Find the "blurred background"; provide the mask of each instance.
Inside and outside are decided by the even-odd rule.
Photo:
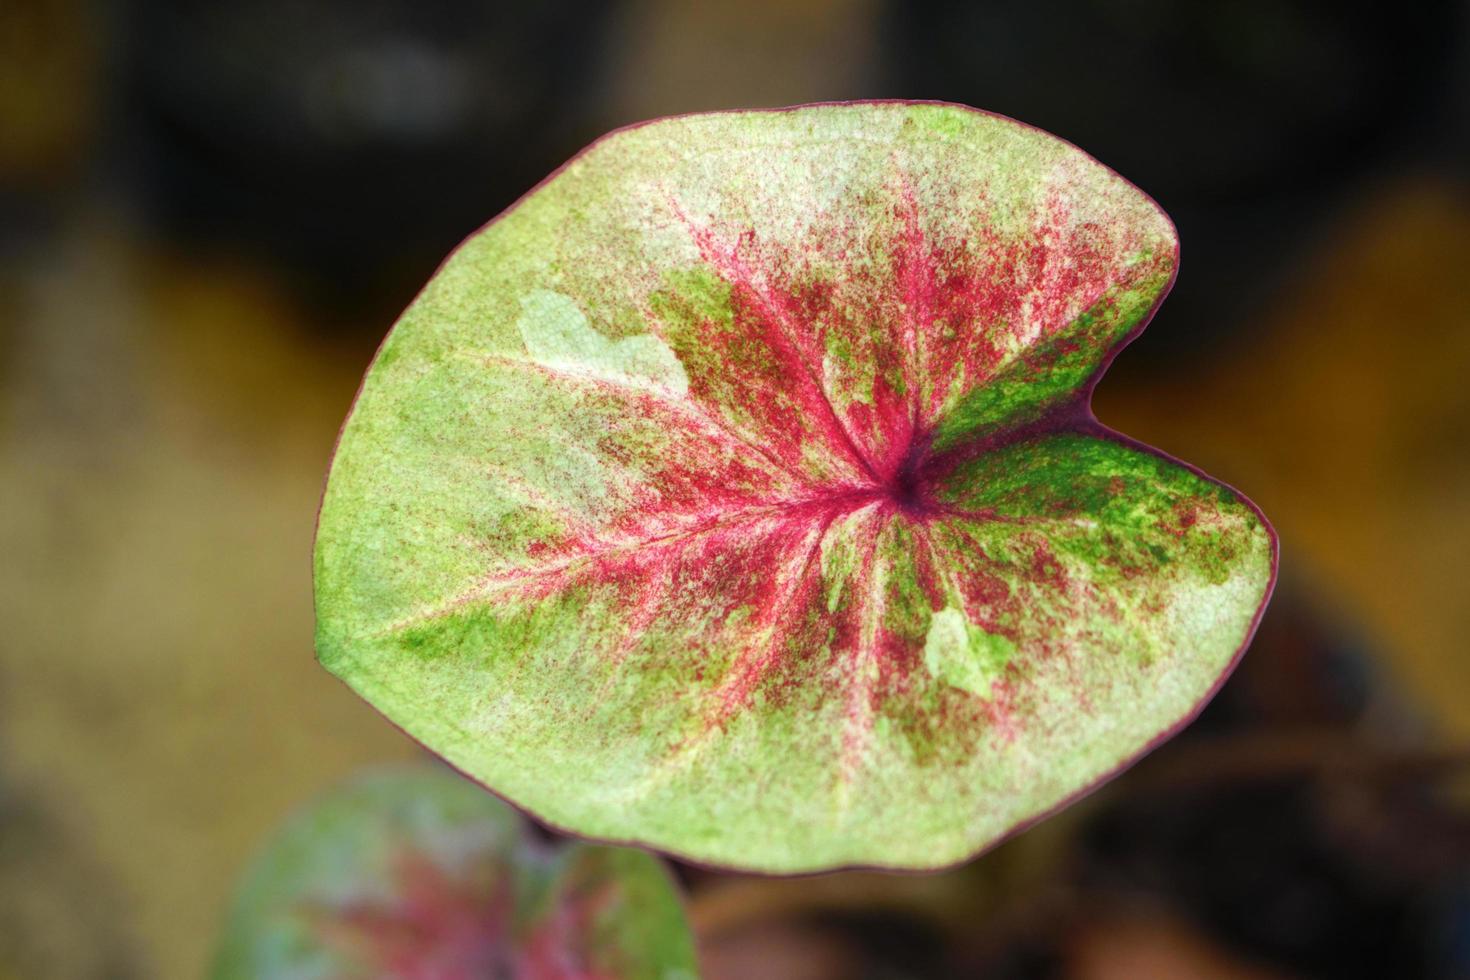
[[[221,0],[193,3],[0,0],[0,978],[194,978],[203,972],[232,883],[266,834],[298,803],[362,766],[420,752],[313,662],[310,569],[313,516],[335,433],[376,343],[446,252],[585,143],[617,125],[672,112],[864,97],[935,98],[1001,111],[1071,139],[1139,184],[1178,219],[1185,261],[1172,299],[1098,390],[1099,417],[1246,490],[1282,534],[1281,586],[1241,670],[1196,725],[1098,794],[968,866],[936,876],[831,875],[782,882],[679,868],[710,978],[1470,978],[1470,30],[1463,2],[1077,0],[1073,3],[979,4],[913,0],[802,0],[454,3],[413,0]]]

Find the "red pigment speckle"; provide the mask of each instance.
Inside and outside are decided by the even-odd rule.
[[[1068,585],[1068,579],[1065,568],[1053,553],[1049,541],[1038,536],[1032,539],[1033,550],[1030,570],[1032,580],[1058,592],[1065,591]]]
[[[1200,521],[1200,507],[1196,501],[1188,500],[1179,500],[1172,508],[1173,523],[1162,522],[1160,526],[1163,531],[1177,538],[1182,538]]]
[[[1015,687],[1009,680],[1003,679],[995,682],[992,686],[990,698],[986,700],[984,707],[994,733],[999,740],[1008,743],[1013,742],[1017,733],[1015,717]]]

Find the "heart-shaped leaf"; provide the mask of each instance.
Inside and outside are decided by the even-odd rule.
[[[340,980],[390,977],[408,980],[497,977],[534,977],[567,980],[692,979],[695,975],[693,943],[667,872],[646,852],[580,844],[553,852],[528,840],[522,820],[493,796],[450,773],[429,769],[403,769],[360,778],[292,819],[250,870],[236,897],[214,967],[216,980]]]
[[[1075,148],[1034,128],[958,106],[874,103],[679,117],[621,131],[600,141],[462,246],[398,322],[371,368],[341,438],[321,511],[316,557],[319,658],[389,717],[459,767],[554,825],[598,838],[640,841],[703,861],[783,873],[852,864],[931,868],[964,858],[1114,773],[1194,715],[1243,650],[1274,579],[1274,535],[1254,507],[1230,489],[1100,426],[1088,398],[1107,361],[1147,319],[1173,279],[1178,253],[1172,224],[1147,196]]]

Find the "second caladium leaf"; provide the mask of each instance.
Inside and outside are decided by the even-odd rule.
[[[214,980],[480,980],[511,977],[550,980],[691,980],[697,975],[693,941],[671,879],[658,860],[641,851],[580,845],[553,850],[531,841],[519,816],[484,791],[447,771],[405,768],[370,774],[331,793],[291,819],[247,873],[233,902],[212,973]]]
[[[1178,249],[1171,222],[1147,196],[1077,149],[1036,129],[959,106],[878,103],[678,117],[619,132],[597,143],[460,248],[393,329],[370,371],[342,435],[321,511],[316,557],[320,660],[410,733],[473,776],[556,826],[599,838],[638,841],[707,862],[786,873],[855,864],[929,869],[962,859],[1109,776],[1196,713],[1243,650],[1274,579],[1275,537],[1254,507],[1230,489],[1100,426],[1088,398],[1108,358],[1145,322],[1173,279]]]

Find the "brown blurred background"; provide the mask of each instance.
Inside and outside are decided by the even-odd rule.
[[[671,112],[876,96],[953,100],[1014,115],[1077,142],[1151,192],[1179,221],[1185,261],[1173,298],[1098,390],[1099,416],[1240,486],[1274,519],[1282,538],[1282,583],[1245,665],[1195,727],[1090,799],[966,867],[936,876],[829,875],[785,882],[680,869],[711,978],[1111,978],[1470,977],[1470,31],[1462,2],[1088,0],[985,5],[913,0],[460,4],[402,0],[217,0],[197,3],[0,0],[0,978],[189,978],[202,974],[230,885],[261,839],[293,805],[359,767],[419,751],[313,663],[309,558],[314,510],[334,435],[376,342],[448,249],[589,140],[615,125]]]

